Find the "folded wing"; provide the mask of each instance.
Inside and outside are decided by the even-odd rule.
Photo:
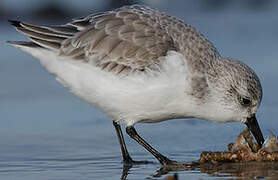
[[[126,6],[116,10],[91,15],[87,17],[74,20],[66,25],[58,26],[42,26],[16,21],[10,21],[16,28],[20,32],[28,36],[33,43],[26,43],[24,45],[32,46],[36,45],[56,51],[61,56],[67,56],[73,59],[78,60],[98,66],[105,70],[119,73],[129,71],[142,71],[160,62],[162,57],[170,50],[180,51],[189,59],[197,55],[196,51],[202,51],[203,54],[211,53],[213,57],[218,55],[216,49],[200,34],[193,28],[183,22],[163,13],[144,6],[135,5],[133,6]],[[17,43],[24,44],[22,41]],[[196,59],[201,57],[196,56]]]

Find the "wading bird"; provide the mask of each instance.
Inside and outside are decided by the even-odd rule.
[[[231,58],[223,58],[212,44],[194,28],[183,21],[159,11],[140,5],[133,5],[106,12],[91,15],[87,17],[80,18],[61,26],[42,26],[16,21],[9,21],[19,32],[28,36],[31,42],[8,41],[13,45],[39,59],[40,63],[73,93],[93,106],[103,111],[113,122],[121,147],[124,163],[136,163],[129,155],[123,136],[120,125],[125,125],[127,134],[151,153],[164,166],[176,163],[162,155],[143,139],[139,136],[134,127],[135,123],[154,123],[171,119],[192,118],[204,119],[219,122],[242,122],[248,126],[261,147],[264,139],[256,119],[255,114],[260,104],[262,96],[262,90],[260,82],[254,71],[242,62]]]

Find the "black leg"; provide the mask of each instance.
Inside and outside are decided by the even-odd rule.
[[[116,130],[120,145],[121,145],[121,149],[124,163],[128,163],[129,164],[133,162],[133,161],[128,152],[126,146],[123,135],[121,129],[120,125],[113,121],[113,124]]]
[[[126,131],[129,136],[135,140],[147,150],[154,155],[157,160],[164,166],[169,165],[177,162],[173,161],[170,160],[166,157],[161,154],[150,145],[143,139],[138,135],[134,127],[132,126],[130,126],[126,128]]]

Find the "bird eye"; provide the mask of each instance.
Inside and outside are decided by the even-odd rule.
[[[242,98],[241,100],[241,104],[244,106],[249,106],[251,104],[251,100],[246,98]]]

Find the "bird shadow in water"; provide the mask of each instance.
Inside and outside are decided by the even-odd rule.
[[[230,177],[247,178],[245,177],[252,178],[264,178],[269,177],[274,178],[278,178],[278,162],[255,162],[233,163],[220,163],[214,164],[210,163],[200,164],[197,162],[188,162],[184,163],[178,163],[177,165],[169,166],[162,167],[156,171],[153,177],[160,177],[169,173],[174,172],[181,173],[185,171],[199,171],[200,174],[207,174],[213,177]],[[121,180],[127,179],[129,172],[133,165],[124,165],[122,173]]]

